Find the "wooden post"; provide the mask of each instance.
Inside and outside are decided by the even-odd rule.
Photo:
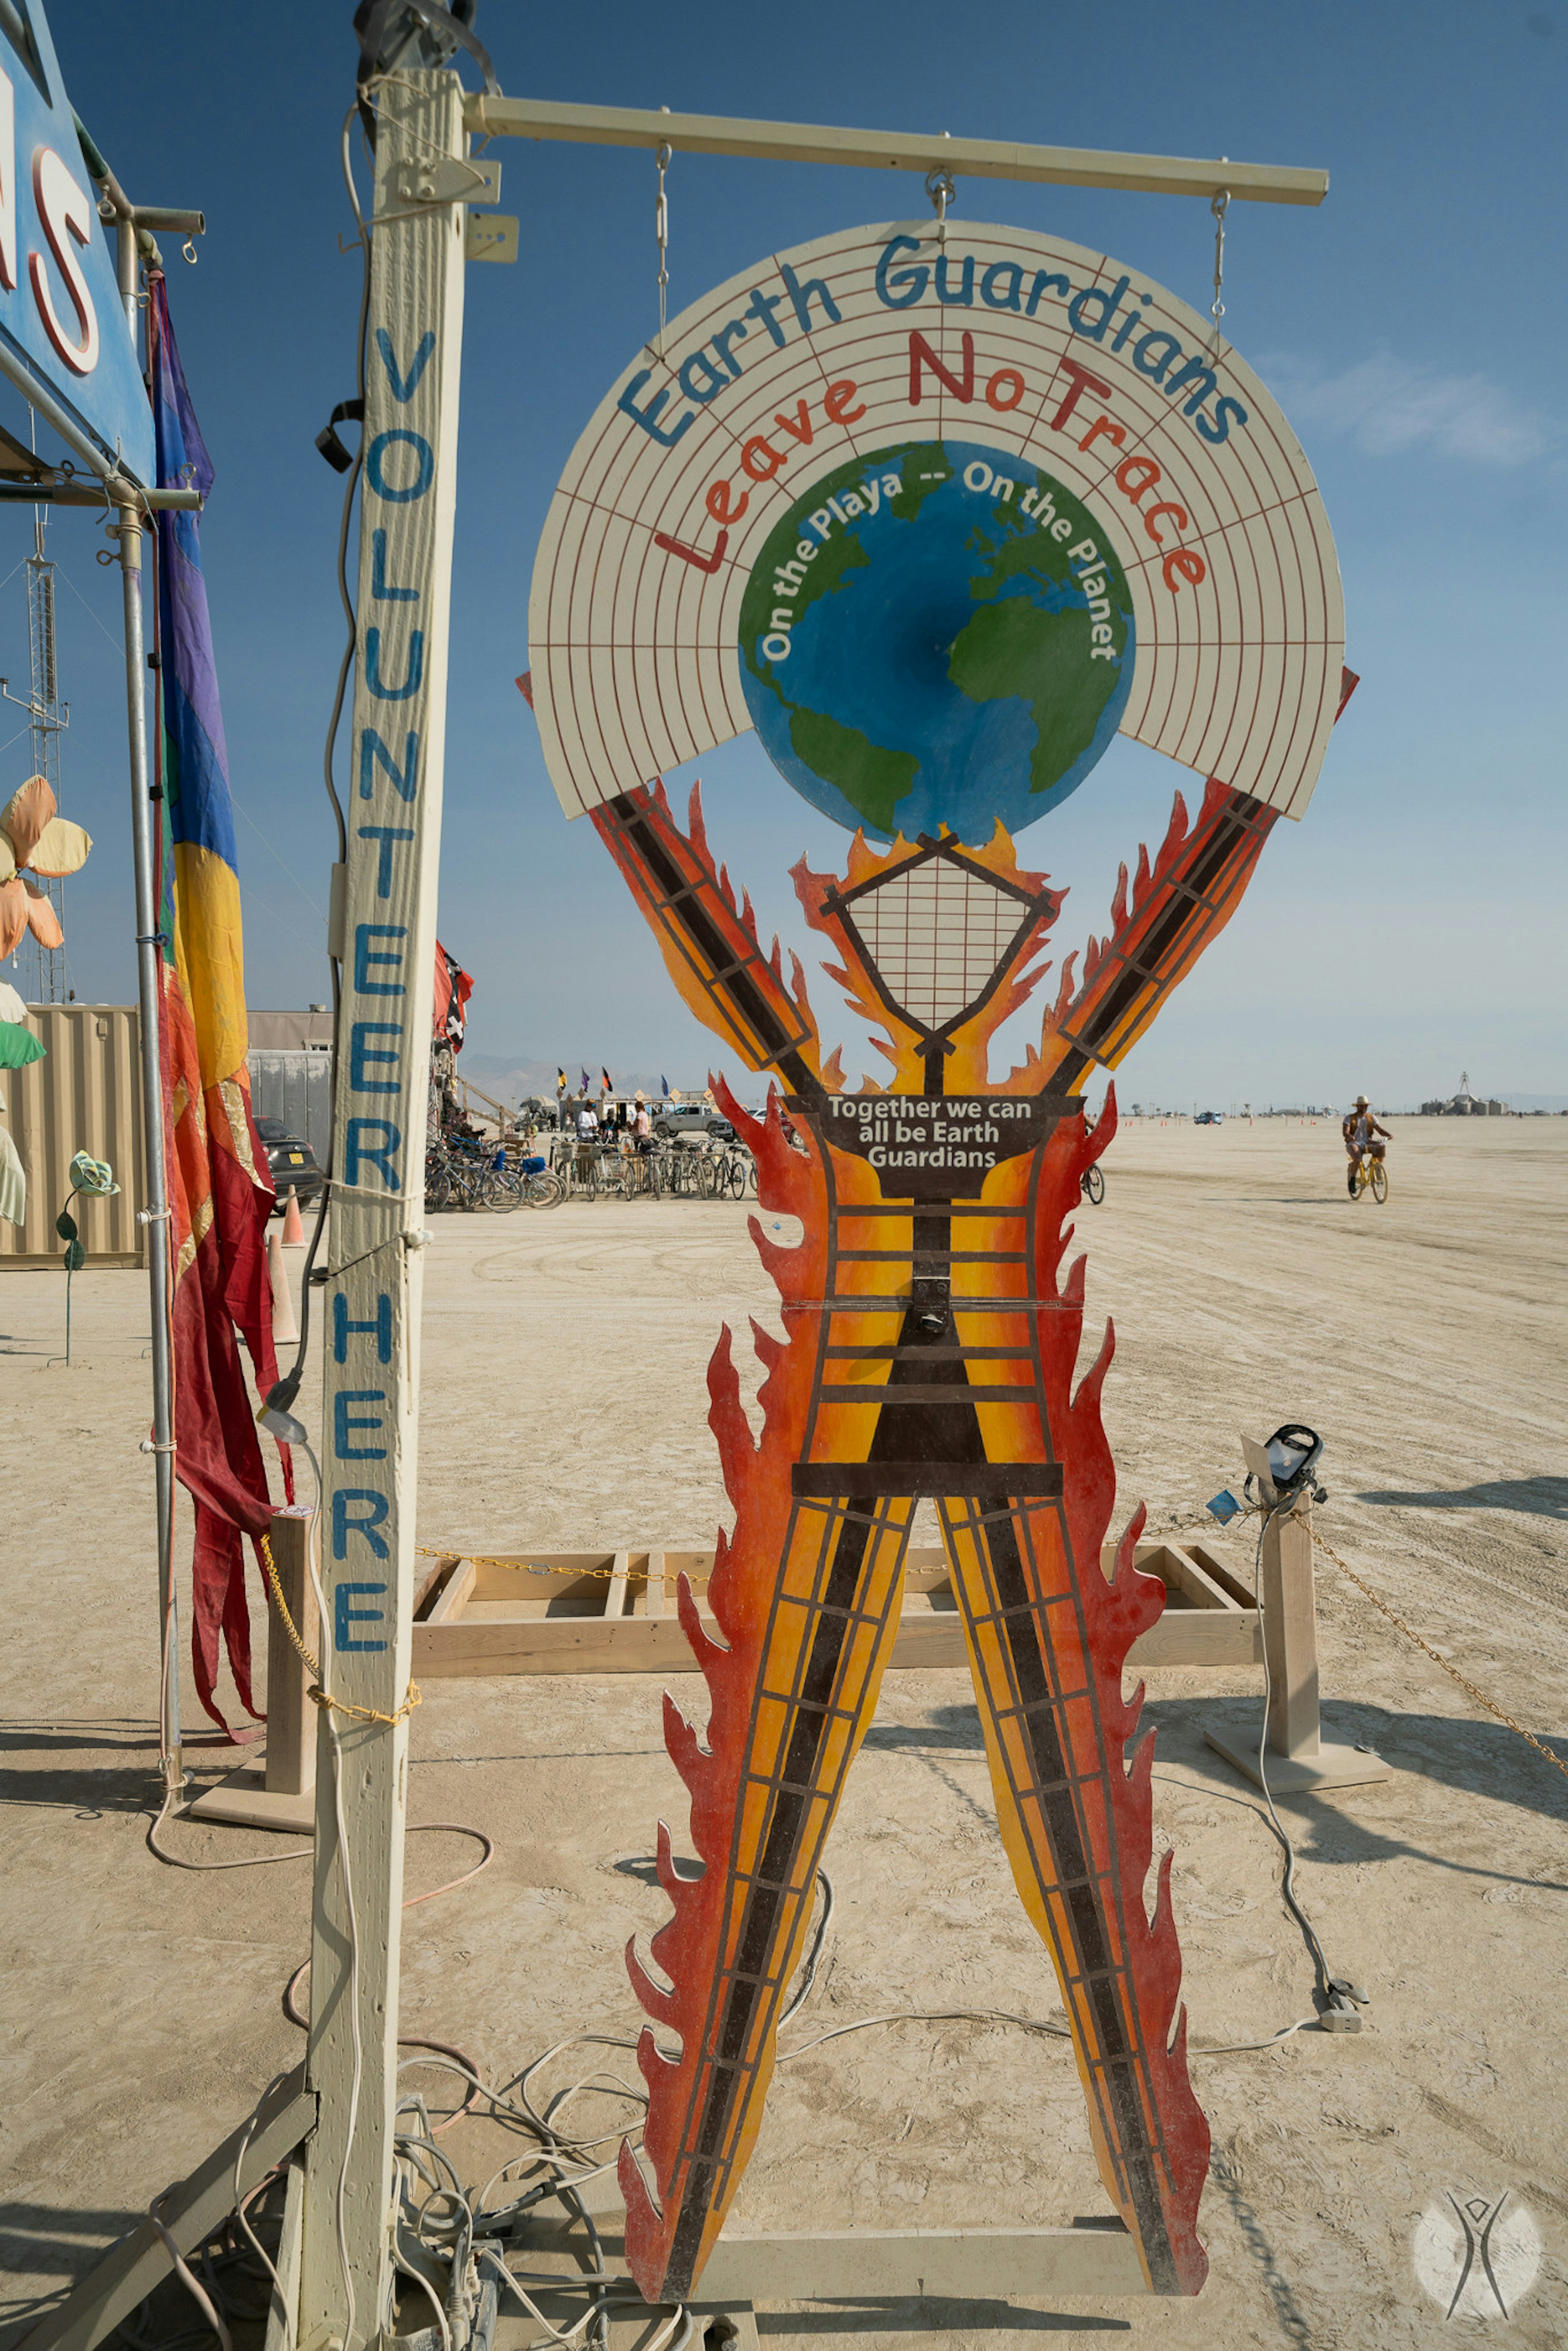
[[[267,1683],[267,1728],[265,1785],[269,1795],[305,1796],[313,1790],[316,1775],[317,1711],[307,1697],[308,1670],[289,1637],[280,1611],[274,1601],[268,1611]],[[270,1541],[275,1572],[288,1615],[307,1649],[319,1655],[319,1620],[308,1553],[313,1542],[319,1553],[319,1521],[313,1529],[311,1511],[296,1504],[274,1512]]]
[[[1264,1647],[1269,1670],[1268,1744],[1272,1751],[1291,1759],[1312,1759],[1320,1754],[1319,1676],[1316,1651],[1315,1601],[1311,1520],[1312,1502],[1308,1494],[1287,1513],[1270,1517],[1264,1528],[1260,1573]]]
[[[1264,1446],[1244,1436],[1243,1453],[1263,1506],[1270,1511],[1262,1531],[1259,1579],[1268,1687],[1266,1768],[1270,1791],[1276,1793],[1373,1782],[1390,1777],[1389,1768],[1372,1751],[1322,1741],[1310,1486],[1288,1509],[1274,1510],[1278,1498]],[[1204,1732],[1207,1743],[1260,1786],[1259,1741],[1254,1731],[1239,1737],[1208,1729]]]
[[[320,1709],[309,2079],[322,2118],[308,2151],[301,2255],[298,2351],[352,2351],[379,2341],[392,2312],[392,2172],[413,1596],[423,1172],[430,1061],[463,290],[465,183],[442,162],[465,154],[457,76],[401,68],[380,83],[363,423],[357,670],[346,774],[347,862],[334,878],[332,951],[342,969],[324,1335],[323,1687],[363,1714]]]
[[[242,1764],[189,1806],[192,1817],[292,1834],[311,1834],[315,1827],[316,1708],[308,1699],[308,1671],[287,1633],[280,1611],[268,1592],[266,1770]],[[319,1624],[308,1553],[319,1544],[319,1524],[312,1535],[310,1510],[300,1504],[276,1510],[271,1520],[270,1541],[274,1565],[288,1614],[308,1650],[319,1655]]]

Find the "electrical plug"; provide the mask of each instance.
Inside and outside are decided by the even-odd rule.
[[[258,1423],[281,1444],[302,1445],[308,1443],[308,1431],[305,1425],[285,1409],[281,1404],[275,1404],[269,1399],[257,1415]]]

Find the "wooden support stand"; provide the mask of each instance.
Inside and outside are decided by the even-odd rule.
[[[1080,2217],[1063,2228],[814,2231],[802,2234],[723,2232],[710,2253],[689,2306],[701,2330],[717,2317],[731,2322],[737,2351],[758,2351],[757,2306],[806,2301],[852,2303],[859,2327],[882,2306],[919,2302],[971,2304],[976,2313],[1010,2300],[1053,2308],[1083,2298],[1139,2298],[1148,2294],[1135,2241],[1116,2216]],[[539,2282],[547,2276],[580,2277],[588,2245],[580,2221],[549,2200],[517,2225],[508,2248],[535,2281],[529,2287],[544,2318],[569,2325],[578,2307]],[[623,2211],[614,2180],[601,2176],[578,2191],[592,2217],[605,2262],[612,2272],[624,2273]],[[628,2296],[614,2300],[608,2314],[610,2351],[636,2351],[668,2313]],[[441,2351],[434,2328],[401,2339],[406,2351]],[[901,2314],[887,2307],[882,2314],[889,2332],[908,2331]],[[921,2330],[941,2324],[936,2312],[915,2322]]]
[[[189,1815],[202,1820],[308,1834],[314,1832],[317,1737],[316,1709],[307,1697],[308,1672],[288,1636],[275,1601],[267,1617],[267,1735],[265,1767],[243,1766],[192,1803]],[[308,1557],[311,1514],[301,1505],[276,1511],[269,1531],[273,1562],[290,1617],[308,1648],[319,1655],[318,1614]]]
[[[861,2314],[878,2304],[924,2300],[984,2305],[1011,2300],[1051,2305],[1085,2297],[1136,2297],[1147,2294],[1135,2242],[1116,2217],[1080,2217],[1065,2227],[1015,2230],[870,2231],[721,2235],[706,2263],[691,2307],[701,2323],[722,2315],[733,2322],[738,2351],[759,2351],[755,2305],[807,2300],[852,2301]],[[236,2171],[243,2194],[278,2163],[287,2163],[287,2187],[277,2266],[281,2285],[267,2315],[265,2351],[293,2351],[297,2335],[289,2314],[298,2306],[304,2175],[301,2155],[317,2123],[317,2104],[298,2066],[273,2085],[254,2113],[183,2182],[160,2199],[161,2217],[180,2252],[193,2253],[233,2208]],[[24,2336],[16,2351],[97,2351],[171,2271],[169,2247],[144,2220]],[[516,2230],[509,2248],[533,2273],[580,2276],[586,2246],[580,2221],[547,2201]],[[579,2192],[595,2221],[604,2258],[612,2271],[624,2271],[623,2210],[612,2174],[586,2181]],[[628,2296],[611,2304],[611,2351],[635,2351],[663,2314]],[[407,2351],[439,2351],[434,2330],[397,2336]],[[546,2317],[557,2317],[557,2304],[548,2286],[531,2288]],[[559,2305],[564,2323],[578,2314],[576,2300]]]
[[[473,1562],[451,1553],[435,1560],[415,1597],[413,1661],[415,1678],[538,1674],[694,1673],[698,1670],[675,1612],[679,1574],[690,1575],[701,1614],[711,1623],[706,1590],[715,1560],[713,1552],[630,1549],[612,1552],[530,1552]],[[1247,1583],[1206,1539],[1183,1542],[1145,1541],[1135,1546],[1136,1566],[1166,1583],[1166,1614],[1130,1650],[1129,1667],[1240,1667],[1262,1661],[1259,1620]],[[908,1554],[903,1610],[890,1664],[894,1670],[967,1664],[961,1620],[942,1550],[915,1549]],[[1102,1560],[1108,1573],[1115,1554],[1108,1546]]]
[[[1262,1645],[1270,1686],[1267,1719],[1268,1786],[1275,1793],[1370,1783],[1389,1778],[1391,1770],[1375,1753],[1322,1741],[1310,1487],[1291,1509],[1268,1518],[1263,1533],[1261,1562]],[[1206,1729],[1206,1741],[1248,1777],[1261,1786],[1257,1738]],[[1242,1438],[1245,1458],[1266,1506],[1277,1499],[1266,1450],[1253,1439]]]

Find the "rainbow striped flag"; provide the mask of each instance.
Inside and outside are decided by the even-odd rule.
[[[242,1706],[255,1719],[242,1538],[266,1532],[273,1504],[240,1349],[242,1340],[262,1394],[277,1379],[266,1234],[276,1195],[250,1113],[241,904],[226,753],[195,513],[166,511],[158,514],[156,643],[161,709],[162,1015],[163,1094],[172,1223],[172,1314],[177,1474],[194,1501],[193,1661],[199,1698],[210,1718],[229,1729],[215,1698],[221,1636]],[[159,486],[191,485],[207,495],[214,475],[184,381],[162,274],[149,274],[149,338]]]

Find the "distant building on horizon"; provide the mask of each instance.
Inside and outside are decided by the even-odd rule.
[[[1461,1071],[1460,1090],[1451,1098],[1425,1102],[1422,1106],[1422,1114],[1442,1116],[1463,1115],[1511,1115],[1509,1105],[1500,1100],[1478,1098],[1470,1092],[1468,1071]]]

